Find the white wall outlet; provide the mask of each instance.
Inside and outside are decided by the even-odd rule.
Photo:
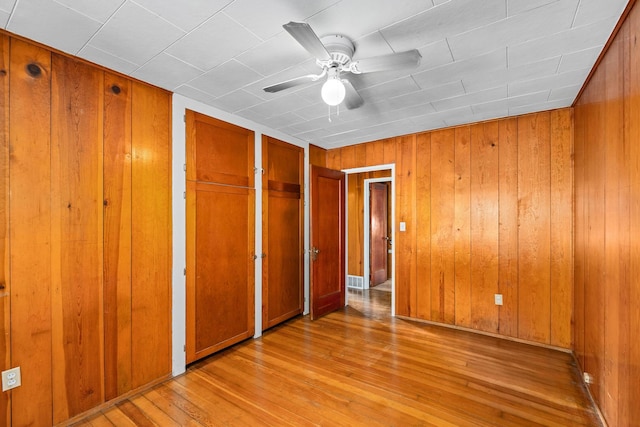
[[[495,301],[495,305],[499,305],[502,306],[503,304],[503,295],[501,294],[495,294],[494,297]]]
[[[587,384],[593,384],[593,379],[592,375],[586,372],[583,373],[584,382]]]
[[[1,375],[2,377],[2,392],[21,386],[21,376],[20,367],[16,367],[5,371],[2,371]]]
[[[400,222],[399,225],[399,231],[404,232],[406,231],[406,222]]]

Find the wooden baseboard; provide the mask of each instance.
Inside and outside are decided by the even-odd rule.
[[[399,319],[436,326],[457,330],[483,335],[487,336],[534,346],[573,354],[572,350],[567,348],[550,345],[533,341],[526,340],[508,336],[460,326],[447,324],[428,320],[414,318],[400,315],[394,316]]]
[[[117,397],[101,404],[84,412],[66,420],[54,426],[55,427],[66,427],[80,420],[84,419],[113,406],[135,395],[150,389],[161,383],[173,378],[172,373],[162,377],[147,384],[137,388]]]

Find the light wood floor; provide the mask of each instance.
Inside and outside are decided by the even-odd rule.
[[[281,426],[340,425],[357,426],[529,426],[533,425],[564,426],[599,425],[581,384],[571,356],[564,353],[480,335],[392,318],[385,314],[385,300],[391,293],[372,290],[350,297],[351,306],[311,323],[307,317],[300,317],[266,332],[261,339],[247,341],[195,364],[184,374],[76,424],[80,426],[206,426],[229,425],[249,426],[266,425]]]

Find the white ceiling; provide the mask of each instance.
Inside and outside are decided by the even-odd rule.
[[[0,0],[0,24],[6,30],[213,106],[325,148],[331,148],[426,130],[561,107],[571,105],[627,4],[627,0],[137,0]],[[262,87],[303,75],[320,72],[313,59],[281,26],[290,21],[307,21],[319,36],[339,33],[352,39],[356,47],[355,59],[418,48],[423,58],[418,70],[385,72],[354,76],[351,80],[366,103],[356,110],[333,109],[328,121],[328,108],[320,98],[320,81],[274,94],[263,92]]]

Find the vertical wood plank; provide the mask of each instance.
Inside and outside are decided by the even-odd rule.
[[[366,156],[366,166],[372,166],[382,164],[384,163],[384,144],[382,140],[379,140],[365,144]]]
[[[628,303],[630,310],[628,326],[624,326],[629,341],[627,362],[628,374],[627,388],[620,393],[627,398],[622,401],[626,405],[621,413],[621,422],[629,422],[640,419],[640,407],[637,403],[640,399],[640,390],[637,385],[640,381],[640,364],[636,362],[640,359],[640,343],[636,336],[640,328],[640,279],[640,239],[636,238],[640,235],[640,148],[637,143],[640,139],[640,123],[637,119],[640,115],[640,43],[640,7],[636,4],[629,16],[629,49],[627,54],[629,58],[628,109],[628,115],[626,119],[628,126],[629,175],[630,186],[629,191],[630,208],[629,213],[630,222],[629,229],[630,242],[629,249],[629,276],[631,280],[628,291]]]
[[[11,392],[13,425],[52,425],[51,313],[51,203],[50,199],[51,171],[50,159],[51,93],[51,52],[12,38],[11,45],[10,74],[10,153],[11,157],[10,178],[10,215],[11,219],[10,238],[12,248],[10,257],[11,279],[11,315],[12,365],[21,366],[23,374],[22,386]],[[38,373],[30,376],[26,373]]]
[[[131,80],[105,72],[104,89],[104,259],[105,384],[105,399],[110,400],[130,390],[132,373],[131,358],[131,187]]]
[[[499,139],[499,129],[498,122],[494,121],[471,126],[471,201],[473,208],[471,214],[471,301],[472,323],[473,328],[489,332],[498,332],[499,313],[494,301],[494,295],[498,290],[498,260],[499,246],[498,233],[499,159],[498,145]]]
[[[9,180],[9,104],[10,40],[7,35],[0,34],[0,370],[5,370],[11,368],[11,325],[10,298],[11,292],[10,265],[9,212],[9,199],[10,195]],[[11,426],[11,414],[10,393],[1,393],[0,398],[0,424]]]
[[[455,324],[455,246],[454,225],[455,209],[455,131],[450,129],[431,133],[431,320],[451,324]]]
[[[363,276],[364,272],[363,266],[364,226],[364,205],[364,190],[363,186],[365,177],[363,173],[348,175],[347,207],[348,211],[347,225],[348,235],[348,240],[347,245],[348,255],[347,270],[349,275]]]
[[[337,170],[341,170],[341,149],[333,149],[327,151],[327,154],[326,167],[330,169]]]
[[[518,122],[518,131],[519,147],[518,154],[519,174],[518,181],[519,203],[519,296],[519,338],[545,343],[550,343],[550,226],[549,222],[550,202],[550,133],[549,112],[519,117]]]
[[[517,119],[513,118],[499,121],[499,163],[498,167],[499,175],[499,258],[498,262],[499,276],[499,290],[503,297],[503,306],[499,307],[499,333],[507,336],[516,337],[518,333],[518,158]]]
[[[395,163],[396,155],[396,140],[397,139],[393,138],[383,140],[383,154],[384,164],[390,164]]]
[[[587,233],[586,237],[585,290],[585,318],[588,322],[585,329],[585,359],[584,370],[594,376],[594,383],[589,386],[596,401],[603,405],[603,390],[602,383],[604,375],[604,311],[605,289],[603,285],[605,281],[605,157],[606,137],[604,133],[605,123],[603,100],[605,95],[606,77],[603,68],[599,68],[593,76],[592,83],[592,94],[599,102],[590,106],[585,130],[588,138],[585,142],[586,156],[585,170],[588,175],[586,183],[586,205],[585,209]]]
[[[416,251],[417,255],[416,264],[416,317],[427,320],[431,320],[431,232],[431,186],[430,182],[431,160],[431,133],[421,133],[416,136],[416,192],[415,196],[416,214]]]
[[[355,155],[354,167],[363,167],[367,165],[366,154],[367,150],[366,149],[366,145],[368,144],[359,144],[354,146],[355,154]]]
[[[605,145],[605,224],[605,267],[604,318],[603,375],[602,382],[603,394],[602,409],[610,425],[619,425],[617,402],[619,394],[620,350],[620,312],[621,272],[628,264],[628,260],[621,257],[622,236],[628,235],[628,230],[622,230],[623,216],[621,194],[623,190],[623,173],[625,169],[624,136],[623,83],[621,42],[618,37],[611,45],[601,65],[604,69],[605,79],[604,129],[606,136]]]
[[[455,129],[455,210],[454,214],[455,252],[455,321],[457,326],[471,327],[471,221],[471,127],[463,126]]]
[[[632,283],[638,283],[631,274],[632,262],[630,249],[631,245],[631,207],[632,203],[631,194],[631,169],[632,161],[630,115],[630,104],[632,100],[629,95],[631,84],[630,72],[631,66],[631,59],[630,20],[627,19],[620,30],[620,34],[622,46],[621,61],[623,84],[623,146],[621,150],[623,157],[620,167],[621,182],[620,199],[620,205],[621,218],[619,226],[621,238],[620,243],[620,289],[619,298],[620,304],[618,320],[619,324],[619,377],[617,407],[618,421],[627,422],[631,406],[637,406],[632,404],[630,390],[637,389],[631,385],[636,384],[639,380],[630,378],[631,372],[630,345],[636,334],[630,331],[631,313],[635,310],[630,304],[630,291]]]
[[[416,184],[415,168],[416,164],[416,136],[398,137],[396,157],[396,211],[398,226],[396,230],[396,278],[395,284],[396,292],[396,315],[415,316],[416,302],[416,231],[416,215],[414,199]],[[400,231],[399,222],[406,222],[406,231]]]
[[[135,388],[170,373],[171,367],[171,157],[170,151],[171,119],[171,97],[169,93],[134,81],[132,89],[132,299],[132,386]]]
[[[348,169],[352,168],[357,167],[358,161],[356,157],[356,146],[347,146],[340,149],[341,153],[341,169]]]
[[[51,160],[52,293],[53,385],[54,423],[58,423],[104,402],[103,275],[103,219],[102,215],[103,167],[102,123],[103,119],[103,72],[86,64],[54,53],[52,59],[52,109]]]
[[[550,189],[551,205],[551,259],[551,332],[550,341],[552,345],[565,348],[571,348],[572,307],[573,303],[573,275],[571,266],[573,257],[572,242],[573,203],[572,156],[573,137],[572,116],[571,110],[557,110],[551,112],[551,185]]]
[[[308,148],[309,158],[309,164],[324,167],[326,167],[327,159],[327,150],[312,144],[309,144],[309,150]]]

